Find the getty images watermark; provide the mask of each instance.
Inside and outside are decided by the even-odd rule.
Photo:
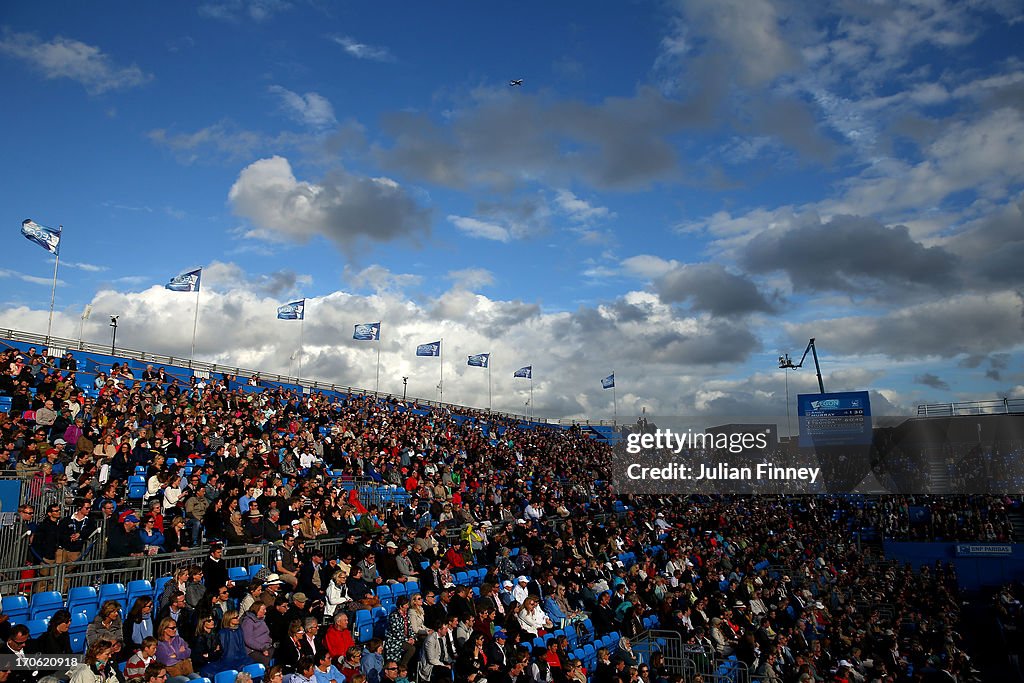
[[[769,430],[720,432],[716,433],[687,431],[678,433],[670,429],[656,429],[650,432],[628,434],[624,452],[632,457],[647,453],[648,457],[625,464],[625,477],[631,481],[726,482],[794,481],[816,484],[821,474],[821,466],[794,466],[766,461],[747,464],[733,463],[720,458],[727,453],[735,456],[769,451]],[[676,461],[654,462],[650,455],[675,456]]]

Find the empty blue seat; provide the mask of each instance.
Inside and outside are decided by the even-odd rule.
[[[83,613],[73,613],[71,619],[71,623],[69,627],[69,634],[72,652],[76,654],[84,653],[86,646],[86,635],[88,627],[93,618]]]
[[[147,487],[144,477],[140,476],[130,476],[128,483],[128,500],[140,500],[147,494]]]
[[[228,570],[228,574],[229,580],[237,582],[249,582],[249,573],[247,568],[243,567],[230,567]]]
[[[18,594],[13,596],[6,596],[2,598],[2,609],[3,613],[8,615],[11,622],[23,622],[28,619],[29,611],[29,606],[27,598]]]
[[[369,610],[361,609],[356,611],[355,622],[353,630],[353,635],[356,641],[361,643],[369,641],[373,636],[373,619]]]
[[[46,618],[31,620],[26,624],[29,630],[29,634],[31,638],[38,638],[46,632],[50,618],[48,615]]]
[[[71,588],[68,597],[68,610],[73,613],[78,611],[77,607],[88,605],[96,605],[97,601],[97,593],[96,589],[90,586],[79,587]]]
[[[214,679],[214,683],[234,683],[238,673],[236,670],[228,670],[217,673]]]
[[[63,596],[58,591],[47,591],[34,594],[31,601],[29,611],[29,620],[36,620],[50,615],[57,610],[62,608],[64,604]]]

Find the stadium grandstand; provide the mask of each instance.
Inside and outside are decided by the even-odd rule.
[[[8,332],[0,344],[1,521],[0,634],[11,654],[77,655],[81,663],[56,671],[0,670],[0,680],[159,681],[391,683],[721,683],[1022,680],[1018,664],[1023,556],[1014,542],[1024,534],[1019,496],[998,495],[619,496],[610,478],[610,460],[624,433],[613,425],[555,423],[326,384],[121,350],[114,356],[99,347]],[[1009,436],[998,451],[946,449],[936,477],[965,478],[979,459],[1019,460],[1019,445]],[[956,419],[959,409],[924,411],[916,420]]]

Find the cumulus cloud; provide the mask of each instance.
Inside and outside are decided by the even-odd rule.
[[[837,216],[827,223],[807,218],[798,226],[788,230],[764,231],[745,245],[740,255],[740,262],[745,268],[758,273],[784,272],[797,290],[820,291],[839,291],[856,294],[891,293],[900,288],[915,286],[948,289],[956,287],[955,258],[941,247],[926,247],[911,238],[905,226],[885,226],[873,219],[851,216]]]
[[[773,307],[748,277],[730,272],[720,264],[711,263],[677,265],[655,279],[654,289],[665,303],[689,303],[694,310],[708,312],[714,315],[729,316],[772,311]]]
[[[816,336],[818,348],[827,348],[834,354],[859,356],[877,353],[899,360],[908,359],[953,358],[965,354],[981,354],[1017,348],[1020,343],[1022,326],[1022,301],[1020,296],[1009,291],[989,295],[969,294],[947,297],[943,299],[896,309],[879,316],[854,316],[826,319],[809,323],[787,324],[785,328],[794,341]]]
[[[288,115],[299,122],[316,129],[321,129],[333,126],[336,122],[333,108],[329,100],[317,93],[311,92],[302,95],[291,91],[281,86],[273,85],[268,90],[280,98],[283,106]]]
[[[669,135],[707,120],[707,114],[688,103],[671,100],[649,87],[642,87],[632,97],[611,97],[598,103],[551,99],[545,96],[487,90],[476,91],[471,99],[455,106],[443,125],[428,113],[401,112],[384,118],[384,129],[391,139],[390,144],[377,147],[377,158],[385,167],[397,169],[429,182],[454,188],[483,187],[508,191],[536,181],[561,186],[576,178],[596,187],[624,189],[645,187],[654,182],[679,178],[679,157]]]
[[[153,78],[136,65],[120,66],[99,48],[79,41],[58,36],[47,42],[30,33],[17,33],[6,30],[0,40],[0,53],[28,63],[48,79],[66,78],[78,82],[91,94],[101,94],[109,91],[136,87],[149,81]]]
[[[405,189],[391,179],[357,176],[341,171],[331,173],[319,182],[299,181],[294,175],[287,159],[277,156],[254,162],[242,170],[229,192],[228,199],[235,214],[247,219],[254,227],[248,236],[274,241],[293,241],[304,243],[317,236],[326,237],[347,253],[362,241],[385,242],[402,239],[417,240],[428,233],[430,210],[419,205]]]

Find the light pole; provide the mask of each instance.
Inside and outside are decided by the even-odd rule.
[[[788,381],[788,370],[794,366],[788,352],[779,357],[779,368],[784,369],[785,375],[786,400],[787,416],[787,435],[790,440],[792,437],[791,414]]]
[[[112,335],[111,356],[115,355],[116,340],[116,336],[118,324],[118,320],[119,316],[113,315],[110,318],[110,326],[112,329]]]
[[[409,377],[408,376],[404,376],[402,377],[403,385],[403,404],[406,400],[407,392],[407,385]]]

